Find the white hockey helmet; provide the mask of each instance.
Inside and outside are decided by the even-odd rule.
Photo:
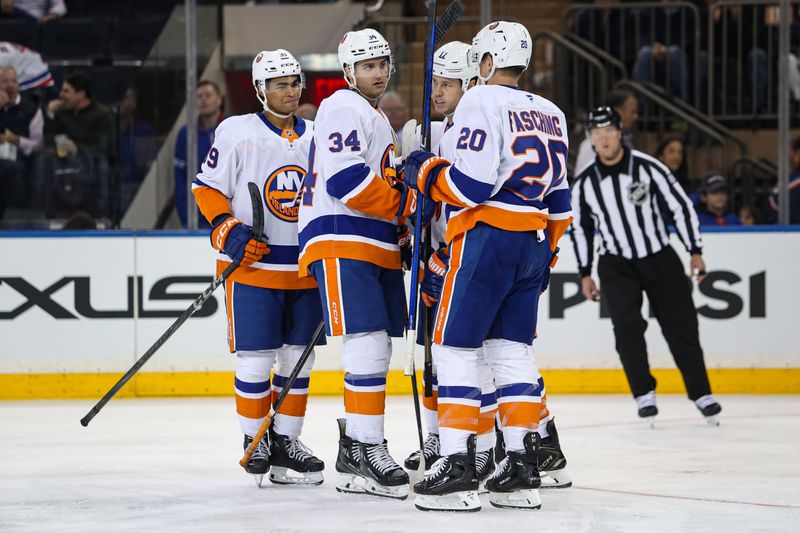
[[[493,59],[493,68],[487,77],[478,76],[484,83],[491,78],[496,68],[503,68],[517,66],[528,67],[530,62],[532,49],[532,40],[529,32],[523,25],[515,22],[499,21],[489,24],[479,31],[473,39],[469,57],[470,62],[479,71],[479,65],[485,54],[490,53]]]
[[[462,91],[466,91],[468,87],[470,80],[478,76],[478,70],[476,65],[470,64],[468,57],[471,47],[467,44],[462,42],[454,41],[446,44],[441,47],[436,51],[434,56],[432,74],[443,78],[454,79],[459,79],[462,83]]]
[[[252,64],[252,81],[258,100],[261,102],[265,109],[282,118],[288,117],[276,113],[267,108],[266,93],[267,92],[268,80],[280,77],[287,76],[297,75],[300,79],[302,87],[305,88],[305,78],[299,63],[291,53],[283,49],[278,49],[273,51],[269,51],[265,50],[258,53],[255,57]]]
[[[389,44],[379,32],[370,28],[347,32],[340,41],[338,48],[338,58],[345,80],[350,88],[355,88],[355,77],[354,66],[357,62],[375,58],[388,57],[390,64],[390,76],[394,69],[394,61]],[[351,70],[352,81],[348,77],[346,69],[348,66]]]

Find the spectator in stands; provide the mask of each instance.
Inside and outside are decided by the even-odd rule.
[[[789,190],[790,224],[800,224],[800,135],[792,141],[790,146],[789,159],[790,172],[789,181]],[[779,190],[777,184],[769,198],[769,204],[776,218],[779,212]]]
[[[64,0],[0,0],[0,13],[5,16],[9,16],[32,19],[36,21],[40,24],[44,24],[62,17],[66,14],[67,10]]]
[[[740,209],[738,215],[742,225],[756,225],[761,224],[761,214],[754,206],[749,204],[744,204]]]
[[[294,114],[306,120],[314,120],[316,116],[318,109],[314,104],[309,103],[305,103],[300,105]]]
[[[396,91],[387,91],[380,100],[379,105],[380,109],[384,112],[389,121],[393,131],[397,134],[399,140],[402,140],[402,129],[410,117],[408,107],[404,99]]]
[[[100,214],[109,214],[111,181],[110,167],[116,157],[115,122],[110,112],[94,100],[90,78],[85,72],[75,72],[65,77],[58,97],[48,103],[45,119],[45,144],[48,152],[40,157],[36,173],[38,194],[48,203],[55,201],[57,208],[73,211],[82,208]]]
[[[18,77],[21,92],[37,89],[43,90],[54,86],[54,82],[47,63],[43,61],[39,53],[21,45],[6,41],[0,41],[0,65],[14,67]]]
[[[741,225],[741,222],[737,216],[731,212],[729,205],[728,182],[723,176],[715,174],[710,174],[705,177],[699,190],[701,203],[700,208],[697,213],[700,225],[705,226]]]
[[[213,145],[215,130],[224,117],[223,112],[223,95],[218,85],[211,80],[200,80],[197,85],[197,109],[198,113],[197,126],[198,131],[197,166],[198,171],[207,154]],[[187,127],[183,126],[178,133],[174,153],[175,204],[182,227],[187,227],[187,149],[186,145]],[[210,228],[209,224],[198,210],[197,214],[198,228]]]
[[[42,143],[44,119],[41,111],[28,95],[20,94],[16,72],[12,66],[0,67],[0,212],[3,208],[3,204],[19,207],[29,207],[31,197],[31,189],[27,177],[30,171],[32,154]]]
[[[623,145],[630,149],[634,147],[633,140],[633,130],[639,118],[638,112],[639,106],[638,100],[630,91],[623,89],[614,89],[607,95],[603,105],[613,108],[620,116],[623,130],[622,135],[622,139]],[[581,142],[578,152],[574,168],[576,176],[581,169],[595,161],[595,153],[591,142],[588,137]]]
[[[140,120],[137,116],[137,94],[135,88],[128,88],[119,106],[119,214],[123,215],[129,206],[158,151],[158,145],[155,128],[148,123]]]
[[[688,172],[688,165],[686,155],[686,145],[683,137],[675,134],[668,134],[659,144],[655,154],[658,159],[666,165],[687,193],[690,192]]]
[[[636,16],[639,28],[639,42],[643,44],[637,53],[637,57],[632,69],[632,77],[636,82],[644,83],[653,81],[667,87],[672,95],[677,96],[685,101],[689,101],[689,81],[687,52],[694,49],[694,18],[683,8],[670,6],[674,0],[662,0],[664,8],[648,8],[640,9]]]

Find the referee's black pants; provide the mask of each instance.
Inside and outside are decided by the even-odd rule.
[[[643,259],[629,260],[619,256],[601,255],[598,262],[598,272],[603,298],[609,311],[614,329],[616,346],[634,398],[656,389],[656,381],[650,371],[644,334],[648,324],[641,314],[644,292],[647,296],[676,364],[682,375],[689,398],[694,400],[711,392],[699,339],[697,314],[692,298],[692,286],[676,253],[669,245],[662,250]]]

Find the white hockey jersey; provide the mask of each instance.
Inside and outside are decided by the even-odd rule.
[[[280,289],[300,289],[317,287],[313,278],[298,278],[298,236],[297,225],[301,186],[307,167],[309,151],[313,134],[313,123],[296,117],[294,130],[281,130],[268,121],[261,112],[226,118],[216,129],[214,142],[192,186],[203,213],[220,211],[214,208],[204,209],[201,191],[205,187],[213,188],[229,199],[234,217],[249,225],[253,222],[252,207],[247,184],[254,181],[259,187],[265,209],[264,233],[268,238],[269,253],[255,263],[238,267],[228,279],[250,285]],[[218,274],[230,264],[231,259],[220,251],[217,263]]]
[[[12,42],[0,41],[0,66],[10,66],[14,68],[17,74],[20,91],[24,91],[35,88],[43,88],[52,86],[54,82],[48,66],[42,59],[39,53],[24,46]]]
[[[559,108],[545,98],[516,88],[499,85],[482,85],[467,91],[460,101],[453,117],[454,124],[441,136],[440,153],[450,164],[431,189],[434,199],[447,203],[447,242],[481,222],[510,231],[528,231],[548,228],[551,234],[555,231],[559,238],[570,224],[571,210],[567,180],[568,132],[565,117]]]
[[[373,107],[355,91],[343,88],[321,102],[315,122],[314,139],[309,158],[309,171],[305,178],[299,219],[300,275],[306,275],[308,265],[315,261],[326,258],[346,258],[367,261],[387,269],[401,269],[396,224],[405,222],[396,216],[399,209],[401,192],[392,188],[396,180],[395,159],[395,135],[383,112]]]

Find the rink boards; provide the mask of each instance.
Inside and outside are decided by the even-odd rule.
[[[211,282],[215,262],[206,235],[172,232],[19,232],[0,233],[0,399],[61,398],[92,398],[101,395],[127,370]],[[798,326],[800,231],[783,228],[765,230],[704,232],[709,277],[693,291],[700,318],[700,333],[712,381],[716,392],[800,393],[800,345],[795,330]],[[568,237],[563,241],[559,262],[540,305],[536,354],[549,390],[564,393],[615,393],[628,391],[614,346],[611,324],[600,304],[584,301],[579,293],[576,264]],[[233,360],[227,349],[223,292],[220,288],[200,311],[185,323],[120,394],[126,396],[228,395],[231,389]],[[311,394],[335,394],[343,390],[339,340],[328,338],[329,345],[318,348]],[[647,340],[660,392],[682,392],[682,384],[656,321],[650,318]],[[409,380],[402,376],[404,345],[397,339],[387,388],[390,393],[410,392]],[[674,245],[686,264],[689,260],[676,238]]]

